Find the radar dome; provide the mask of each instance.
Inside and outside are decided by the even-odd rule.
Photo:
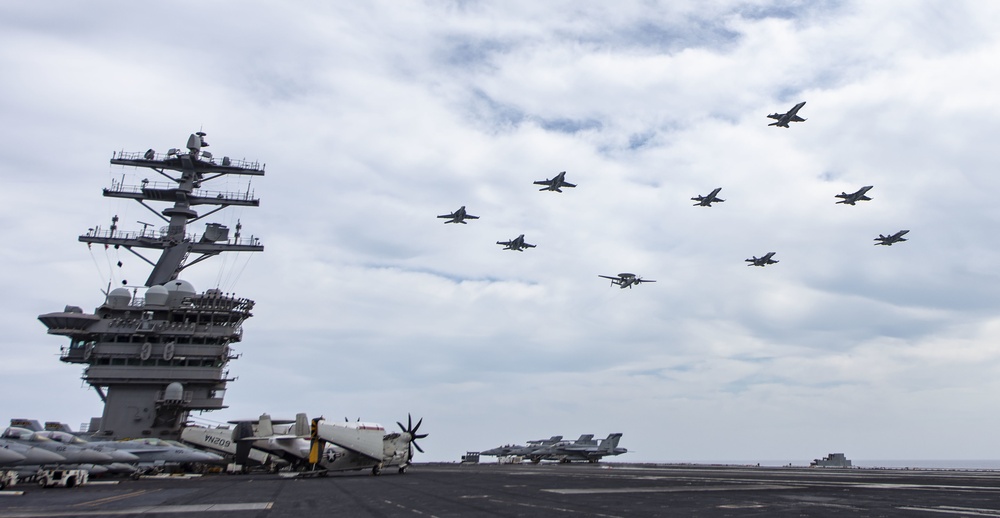
[[[184,390],[182,384],[178,382],[173,382],[168,384],[164,392],[163,399],[170,402],[177,401],[183,401],[183,394]]]
[[[128,289],[121,287],[112,290],[108,296],[108,302],[111,307],[118,308],[127,307],[131,300],[131,294]]]
[[[196,291],[191,283],[187,281],[179,279],[176,279],[163,284],[169,294],[168,303],[173,306],[179,305],[185,298],[195,297]]]
[[[145,294],[145,303],[148,305],[153,305],[162,306],[166,305],[169,294],[165,287],[157,285],[148,288]]]

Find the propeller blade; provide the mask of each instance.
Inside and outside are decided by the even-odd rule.
[[[397,421],[397,425],[400,427],[403,432],[406,432],[407,430],[401,423]]]
[[[411,445],[416,448],[416,449],[422,453],[424,453],[424,452],[420,447],[419,445],[414,442],[411,442]],[[412,456],[412,451],[411,453],[411,458]]]
[[[422,423],[422,418],[419,419],[417,423],[415,427],[408,431],[412,434],[410,435],[415,435],[416,432],[419,428]]]

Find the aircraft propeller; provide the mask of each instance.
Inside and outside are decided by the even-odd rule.
[[[411,437],[411,440],[409,444],[410,447],[409,456],[411,460],[413,456],[412,449],[414,447],[423,454],[424,452],[416,442],[417,439],[421,439],[427,437],[428,434],[418,434],[416,433],[422,423],[422,418],[418,420],[416,426],[413,426],[412,417],[408,412],[408,423],[405,428],[402,423],[397,421],[398,425],[404,433],[408,433]]]

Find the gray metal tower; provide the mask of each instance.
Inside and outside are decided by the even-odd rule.
[[[177,438],[191,410],[214,410],[224,408],[223,399],[228,378],[226,364],[237,357],[230,346],[242,339],[242,322],[251,316],[254,301],[211,289],[199,294],[189,282],[177,278],[184,269],[223,252],[263,252],[259,239],[241,239],[239,222],[232,237],[227,226],[208,222],[202,235],[188,234],[188,226],[229,206],[259,206],[250,191],[237,193],[201,189],[212,180],[229,175],[264,176],[263,165],[225,157],[217,162],[207,150],[203,132],[190,135],[186,151],[171,148],[164,156],[153,151],[113,154],[111,164],[153,170],[170,182],[142,182],[138,186],[115,182],[103,191],[105,197],[134,199],[166,223],[160,230],[145,224],[141,231],[119,231],[117,215],[108,229],[94,228],[78,238],[81,242],[125,249],[153,266],[141,297],[138,288],[119,287],[109,291],[103,304],[90,315],[78,307],[67,305],[64,311],[38,316],[50,334],[70,337],[70,347],[62,347],[61,361],[88,365],[82,378],[96,390],[105,405],[100,423],[88,430],[98,436],[113,438],[163,437]],[[136,249],[160,250],[160,258],[154,263]],[[148,202],[165,202],[171,205],[158,213]],[[210,207],[199,216],[195,206]]]

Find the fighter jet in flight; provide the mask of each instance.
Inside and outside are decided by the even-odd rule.
[[[643,279],[635,274],[631,273],[620,273],[616,276],[611,276],[599,275],[597,276],[611,280],[611,285],[617,285],[622,289],[627,287],[631,289],[633,285],[637,285],[646,282],[657,282],[654,280],[649,280]]]
[[[807,120],[798,116],[797,112],[807,103],[803,101],[795,106],[786,113],[783,114],[775,113],[766,116],[769,118],[778,120],[774,123],[770,123],[769,126],[775,126],[787,128],[789,127],[788,122],[801,122]]]
[[[850,194],[843,192],[840,194],[834,196],[838,198],[843,198],[835,203],[839,204],[844,204],[855,205],[856,202],[861,201],[869,201],[872,199],[865,194],[874,186],[864,186],[857,191]]]
[[[765,255],[759,258],[755,256],[750,259],[746,259],[745,261],[751,263],[746,266],[761,266],[761,267],[779,262],[779,261],[771,259],[775,252],[770,252]]]
[[[707,195],[703,196],[699,195],[691,200],[698,202],[692,205],[696,206],[703,206],[710,207],[712,202],[724,202],[725,200],[718,198],[717,195],[721,190],[721,187],[715,189]]]
[[[901,230],[896,233],[888,236],[881,235],[880,233],[879,237],[874,239],[876,241],[880,241],[874,245],[883,245],[890,246],[895,243],[908,240],[902,237],[909,232],[909,230]]]
[[[449,220],[444,222],[445,224],[450,223],[456,223],[467,224],[465,219],[479,219],[478,216],[471,215],[466,212],[466,206],[462,206],[457,210],[450,214],[436,216],[439,218],[445,218]]]
[[[565,170],[550,180],[549,179],[533,182],[534,184],[547,186],[538,191],[552,191],[561,192],[562,187],[572,188],[577,186],[576,185],[565,181]]]
[[[520,234],[517,238],[504,242],[498,241],[497,244],[504,245],[504,250],[509,250],[524,251],[525,248],[534,248],[536,245],[526,243],[524,240],[524,234]]]

